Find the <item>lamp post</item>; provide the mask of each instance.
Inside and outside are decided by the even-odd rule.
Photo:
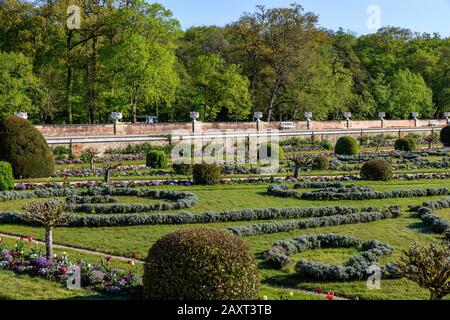
[[[25,112],[15,112],[14,115],[23,119],[27,120],[28,118],[28,114]]]
[[[254,119],[256,119],[257,129],[258,132],[260,129],[260,123],[263,116],[263,113],[261,112],[255,112],[254,115]]]
[[[123,117],[123,114],[120,112],[112,112],[111,115],[111,117],[114,121],[113,127],[114,129],[114,135],[118,134],[117,133],[117,125]]]
[[[386,115],[386,113],[384,112],[379,112],[379,117],[381,121],[381,127],[384,128],[384,122]]]
[[[311,112],[305,112],[304,115],[307,120],[307,128],[308,130],[311,129],[311,124],[313,116],[313,113]]]
[[[352,116],[352,113],[350,112],[344,112],[344,115],[343,113],[345,120],[346,118],[347,125],[347,129],[349,129],[350,125],[350,120]]]
[[[419,126],[418,125],[418,121],[419,113],[417,112],[413,112],[412,115],[413,120],[414,118],[415,123],[415,127]]]
[[[195,125],[197,122],[197,120],[200,116],[201,115],[197,112],[190,112],[190,117],[192,120],[192,132],[195,132]]]
[[[450,112],[446,112],[445,114],[444,112],[444,119],[447,120],[447,125],[450,125]]]

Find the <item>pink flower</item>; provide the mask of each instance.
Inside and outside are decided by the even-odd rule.
[[[335,298],[334,292],[328,292],[327,299],[331,301],[334,300],[335,300],[336,296]]]
[[[32,236],[28,236],[28,240],[29,242],[33,242],[33,237]]]
[[[62,274],[66,274],[67,272],[67,268],[63,266],[62,265],[59,269],[59,270]]]

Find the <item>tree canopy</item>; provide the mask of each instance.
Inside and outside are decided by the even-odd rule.
[[[387,113],[387,118],[410,118],[412,112],[419,112],[422,117],[440,117],[450,110],[450,39],[434,34],[422,34],[396,27],[385,27],[372,34],[357,36],[350,31],[325,29],[319,26],[319,17],[298,4],[285,7],[268,9],[262,6],[223,27],[205,26],[182,30],[178,21],[167,8],[140,0],[112,0],[77,3],[81,10],[81,29],[69,29],[66,25],[68,1],[64,0],[30,2],[25,0],[4,0],[0,4],[0,115],[8,115],[18,111],[27,111],[34,122],[51,123],[110,123],[110,112],[121,111],[126,119],[133,122],[145,114],[159,116],[161,121],[187,121],[189,111],[198,111],[204,121],[232,121],[251,120],[253,112],[262,111],[267,120],[302,120],[305,111],[312,111],[316,120],[342,119],[343,111],[351,111],[354,119],[374,119],[381,110]]]

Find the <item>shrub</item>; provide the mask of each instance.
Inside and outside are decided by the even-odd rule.
[[[359,151],[359,146],[357,141],[352,137],[346,136],[348,137],[341,137],[337,142],[335,148],[335,153],[338,155],[358,155]]]
[[[312,169],[315,170],[328,170],[330,165],[330,163],[327,157],[323,156],[319,156],[319,157],[314,158],[312,162]]]
[[[147,153],[146,158],[146,166],[150,168],[157,169],[164,169],[168,168],[168,162],[169,162],[167,154],[163,151],[159,150],[152,150]]]
[[[366,180],[385,181],[391,180],[393,173],[391,164],[386,161],[382,159],[374,159],[376,160],[371,160],[367,162],[362,166],[361,173],[362,178]]]
[[[257,298],[260,280],[257,263],[252,253],[242,239],[227,232],[202,228],[187,228],[165,236],[156,242],[149,251],[144,268],[144,291],[146,298],[153,299],[180,300],[248,300]]]
[[[446,147],[450,147],[450,126],[446,126],[448,127],[443,128],[440,133],[440,139],[444,146]]]
[[[272,143],[263,143],[259,145],[258,154],[258,159],[267,160],[271,159],[272,158],[278,158],[280,162],[281,161],[285,159],[285,155],[283,150],[280,146],[280,145]]]
[[[186,164],[183,163],[179,164],[173,164],[173,172],[178,175],[187,175],[189,176],[193,174],[193,168],[192,164]]]
[[[220,183],[221,179],[221,170],[219,166],[215,164],[208,164],[205,163],[201,164],[195,164],[193,168],[193,183],[197,185],[212,185]]]
[[[411,152],[416,150],[417,149],[417,145],[415,141],[415,140],[408,138],[400,138],[402,139],[397,139],[395,143],[395,150],[400,151]]]
[[[52,151],[48,146],[42,134],[28,121],[16,116],[9,116],[0,120],[0,161],[6,161],[10,163],[13,169],[14,178],[38,178],[51,176],[54,172],[54,159]]]
[[[13,172],[11,164],[7,162],[1,161],[0,164],[0,191],[11,190],[14,186],[14,179]]]

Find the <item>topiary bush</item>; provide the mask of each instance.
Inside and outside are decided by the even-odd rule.
[[[242,239],[227,232],[203,228],[186,228],[163,237],[157,241],[149,251],[144,267],[144,294],[147,299],[162,300],[251,300],[257,297],[260,281],[257,263],[254,256]]]
[[[285,160],[285,155],[283,150],[280,146],[279,144],[271,143],[261,143],[258,149],[258,159],[268,160],[272,158],[278,158],[279,160],[280,161]],[[267,152],[266,150],[267,147]]]
[[[0,119],[0,161],[5,161],[10,163],[13,169],[14,178],[38,178],[51,176],[54,172],[54,158],[53,153],[47,144],[45,139],[39,131],[28,121],[16,116],[11,116]]]
[[[395,143],[395,150],[399,151],[403,151],[408,152],[414,151],[417,149],[417,145],[415,141],[415,140],[408,138],[400,138],[402,139],[397,139]]]
[[[173,167],[173,172],[178,175],[192,175],[193,173],[193,168],[192,164],[185,164],[183,163],[179,164],[175,164],[174,162]]]
[[[146,166],[150,168],[157,169],[167,169],[168,167],[169,160],[167,155],[164,151],[160,150],[152,150],[147,153],[146,158]]]
[[[7,162],[1,161],[0,164],[0,191],[11,190],[14,186],[14,181],[13,170],[11,164]]]
[[[216,164],[208,164],[205,163],[201,164],[195,164],[193,168],[193,183],[197,185],[213,185],[217,184],[221,182],[221,171],[220,167]]]
[[[345,137],[341,137],[337,142],[335,148],[335,154],[340,155],[358,155],[359,151],[359,146],[357,141],[353,137],[347,136]]]
[[[450,126],[446,126],[448,127],[443,128],[440,133],[440,139],[444,146],[446,147],[450,147]]]
[[[328,170],[330,165],[330,162],[327,157],[323,156],[319,156],[319,157],[314,158],[312,164],[312,169],[315,170]]]
[[[362,166],[361,171],[361,177],[366,180],[385,181],[391,180],[393,175],[392,165],[388,162],[382,159],[375,159],[367,162]]]

